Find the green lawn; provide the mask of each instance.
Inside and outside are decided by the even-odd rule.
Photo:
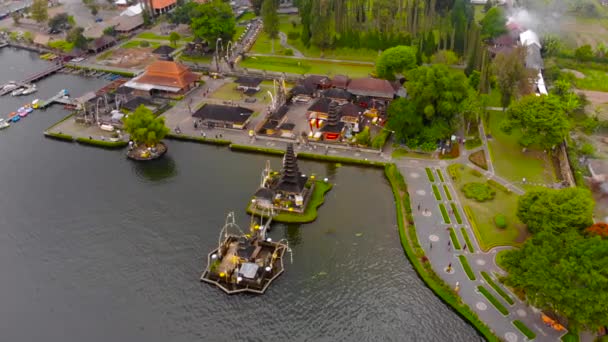
[[[324,203],[325,195],[332,188],[332,184],[321,181],[316,181],[315,189],[303,214],[285,212],[283,211],[273,217],[273,221],[287,223],[304,223],[313,222],[317,216],[317,209]],[[251,213],[250,204],[247,209],[247,213]]]
[[[237,85],[238,84],[230,82],[232,83],[226,83],[211,94],[210,97],[222,100],[241,100],[247,98],[242,92],[236,89]],[[260,84],[260,91],[252,96],[260,102],[270,103],[270,98],[267,93],[267,91],[272,91],[273,87],[272,82],[269,81],[265,81]],[[289,88],[289,85],[286,86]]]
[[[426,154],[414,152],[410,152],[407,150],[403,148],[395,148],[391,154],[392,158],[398,158],[405,157],[412,158],[429,159],[433,159],[432,155],[430,154]]]
[[[246,59],[240,63],[240,67],[298,74],[319,74],[332,76],[338,74],[346,74],[353,78],[360,77],[367,77],[373,70],[372,66],[344,63],[337,63],[321,61],[304,61],[293,58],[279,57],[257,57],[253,56]]]
[[[496,195],[493,200],[485,202],[479,202],[465,197],[461,189],[464,184],[472,182],[479,182],[484,180],[484,178],[473,175],[470,168],[460,164],[455,164],[450,166],[450,175],[457,174],[456,179],[454,183],[457,193],[463,205],[465,212],[470,221],[481,248],[486,251],[491,248],[498,246],[516,246],[522,243],[527,236],[527,231],[525,227],[519,220],[516,215],[518,195],[511,193],[506,193],[502,191],[496,191]],[[498,214],[503,214],[507,218],[508,226],[503,229],[496,227],[494,221],[494,217]]]
[[[500,128],[500,124],[505,114],[500,111],[490,111],[489,122],[485,122],[486,134],[491,134],[492,138],[488,140],[492,160],[496,173],[500,176],[506,179],[514,182],[518,182],[521,187],[522,178],[526,178],[528,184],[522,186],[527,189],[535,188],[530,183],[552,184],[555,180],[555,175],[553,166],[549,156],[540,151],[530,148],[526,152],[522,152],[522,148],[518,141],[522,134],[519,129],[513,129],[513,132],[509,135],[503,132]]]
[[[499,90],[497,89],[491,89],[490,93],[488,95],[488,106],[493,107],[502,107],[501,98],[501,94]]]
[[[572,78],[575,87],[581,89],[600,91],[607,92],[608,90],[608,73],[605,71],[588,68],[577,68],[577,70],[585,74],[585,78]]]
[[[143,39],[160,40],[164,40],[168,41],[170,36],[166,35],[159,35],[155,33],[151,32],[142,32],[135,37],[138,38]],[[180,41],[188,42],[193,40],[193,38],[191,37],[181,37]]]
[[[237,19],[237,22],[241,22],[248,21],[256,17],[255,13],[251,12],[247,12],[245,13]]]
[[[131,40],[121,45],[121,48],[127,49],[132,48],[136,48],[141,47],[140,45],[142,41],[140,40]],[[155,48],[159,47],[162,44],[159,42],[149,42],[148,41],[149,45],[148,47]]]

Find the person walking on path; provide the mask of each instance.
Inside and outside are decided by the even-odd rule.
[[[432,241],[430,244],[430,250],[432,250],[433,246]]]
[[[464,243],[463,252],[467,250],[467,245],[465,244]]]
[[[418,207],[418,211],[420,211],[420,209],[421,205],[419,203],[417,209]]]

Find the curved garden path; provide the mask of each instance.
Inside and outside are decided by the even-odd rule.
[[[296,57],[304,57],[304,54],[294,47],[287,43],[287,35],[283,32],[279,32],[279,38],[281,46],[282,46],[287,49],[291,49],[293,52],[293,56]]]

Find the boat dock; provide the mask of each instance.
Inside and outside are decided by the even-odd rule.
[[[27,87],[29,83],[35,82],[52,74],[58,71],[64,67],[62,64],[57,64],[52,67],[46,70],[32,75],[21,81],[14,83],[19,87],[8,90],[0,90],[0,97],[10,93],[15,89]]]
[[[47,100],[39,102],[38,107],[39,109],[43,109],[54,103],[57,103],[71,106],[75,106],[77,105],[77,101],[76,99],[68,98],[64,97],[67,95],[67,91],[63,90],[56,95]]]

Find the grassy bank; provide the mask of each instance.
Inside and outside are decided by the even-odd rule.
[[[165,138],[169,139],[194,142],[204,144],[208,144],[221,145],[226,146],[231,144],[231,141],[227,140],[219,139],[215,139],[203,137],[189,136],[187,135],[169,134]]]
[[[273,217],[273,221],[285,223],[309,223],[314,221],[318,215],[318,208],[324,203],[325,195],[333,186],[332,184],[321,181],[316,181],[315,187],[306,209],[302,214],[290,212],[285,212],[281,211],[280,213]],[[251,204],[248,204],[247,213],[252,214]]]
[[[45,132],[44,135],[49,138],[70,142],[73,142],[74,140],[75,139],[71,136],[66,134],[59,133]]]
[[[340,63],[327,61],[309,60],[304,60],[295,58],[281,57],[251,56],[239,63],[241,67],[246,68],[282,72],[294,74],[312,74],[329,75],[344,74],[354,78],[359,77],[367,77],[375,68],[371,65],[365,65],[354,63],[344,62]]]
[[[117,141],[113,141],[99,140],[87,138],[80,137],[75,139],[77,140],[76,141],[81,144],[104,148],[113,149],[123,148],[127,146],[129,142],[123,140]]]
[[[394,164],[388,164],[385,168],[385,174],[391,187],[395,201],[397,221],[399,230],[399,235],[402,246],[407,257],[419,276],[434,293],[455,311],[476,328],[481,335],[487,340],[493,342],[499,341],[499,338],[479,318],[466,304],[462,303],[461,299],[434,271],[430,265],[419,244],[415,230],[415,226],[406,222],[404,215],[411,215],[411,208],[407,188],[402,176]]]

